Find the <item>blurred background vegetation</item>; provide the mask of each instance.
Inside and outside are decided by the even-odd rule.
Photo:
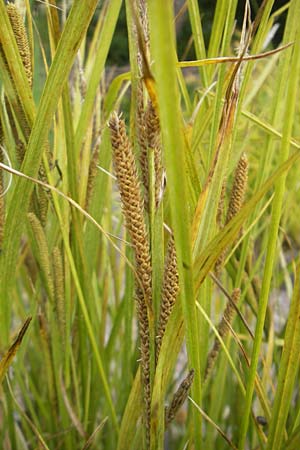
[[[176,16],[176,22],[178,53],[179,58],[191,60],[196,59],[194,48],[191,40],[192,32],[189,21],[186,0],[174,0]],[[123,3],[108,58],[108,65],[127,66],[129,63],[128,42],[125,3]],[[202,16],[204,37],[206,45],[208,44],[212,25],[213,17],[216,5],[216,0],[198,0],[198,2]],[[44,43],[48,38],[45,13],[45,6],[36,0],[31,0],[31,3],[34,17]],[[273,39],[274,44],[278,45],[282,38],[286,16],[286,11],[277,18],[275,32]],[[237,20],[237,29],[241,29],[245,6],[245,0],[238,0],[236,20]],[[263,1],[250,0],[252,16],[253,20],[256,15],[259,8]],[[100,0],[98,9],[99,11],[94,17],[90,29],[89,35],[92,35],[96,23],[104,0]],[[289,2],[286,0],[276,0],[273,11],[278,10]],[[62,0],[56,4],[68,3],[67,0]]]

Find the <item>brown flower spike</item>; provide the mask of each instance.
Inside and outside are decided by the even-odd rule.
[[[18,48],[24,67],[25,71],[30,87],[32,87],[32,66],[31,55],[27,36],[26,31],[22,17],[16,6],[12,3],[8,3],[7,7],[7,11],[11,24],[14,33]]]
[[[152,273],[149,240],[144,217],[144,203],[141,191],[132,147],[126,133],[126,129],[124,121],[115,113],[111,117],[109,123],[113,153],[113,162],[119,188],[126,225],[132,244],[134,251],[136,264],[137,282],[136,294],[137,298],[137,308],[141,346],[141,358],[142,380],[144,394],[145,412],[144,414],[147,431],[146,441],[149,442],[150,430],[150,409],[151,403],[150,380],[150,359],[149,332],[148,309],[152,311]]]
[[[165,409],[165,426],[167,427],[175,417],[180,408],[185,401],[189,393],[194,377],[194,369],[191,369],[186,377],[182,382],[177,390],[174,395],[170,406]]]
[[[160,350],[163,336],[164,336],[166,326],[177,297],[179,289],[179,279],[177,267],[177,260],[175,244],[173,236],[171,236],[168,245],[163,279],[162,294],[160,312],[159,323],[156,341],[156,359],[157,361]]]
[[[243,153],[240,158],[236,168],[233,185],[231,192],[229,204],[227,212],[225,224],[226,224],[238,214],[243,205],[246,191],[247,187],[248,177],[248,159],[245,153]],[[217,276],[219,276],[225,260],[227,249],[225,249],[220,256],[217,261],[215,265],[215,272]],[[218,210],[217,217],[217,222],[220,218],[220,214]],[[222,199],[222,193],[224,189],[224,183],[222,187],[221,197]]]
[[[232,189],[229,205],[226,220],[226,224],[239,212],[243,204],[247,185],[248,177],[248,158],[244,152],[241,156],[237,166],[234,179],[234,183]]]

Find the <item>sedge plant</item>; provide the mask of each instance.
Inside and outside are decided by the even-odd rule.
[[[273,0],[262,1],[260,7],[245,0],[243,19],[238,21],[238,1],[216,1],[209,35],[202,1],[188,0],[178,12],[176,2],[152,0],[57,1],[41,2],[22,0],[11,3],[0,0],[0,448],[4,450],[55,449],[155,450],[172,449],[236,449],[297,450],[300,446],[299,362],[300,341],[299,310],[300,277],[298,204],[299,137],[300,15],[299,0],[292,0],[280,9]],[[122,14],[126,16],[130,65],[116,69],[110,63],[109,54]],[[180,22],[191,29],[183,56],[178,50]],[[279,17],[286,19],[279,45],[271,39]]]

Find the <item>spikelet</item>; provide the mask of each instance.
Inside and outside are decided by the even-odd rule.
[[[21,166],[22,163],[25,155],[25,146],[23,142],[18,138],[17,133],[13,133],[15,138],[15,148],[16,152],[17,160],[20,166]]]
[[[194,377],[194,369],[191,369],[186,378],[182,382],[174,395],[170,406],[165,409],[165,427],[167,427],[175,417],[180,408],[185,401],[189,393]]]
[[[136,119],[137,135],[137,139],[139,147],[139,164],[141,172],[141,177],[144,190],[144,204],[147,211],[149,208],[149,175],[148,152],[148,145],[146,132],[145,119],[144,103],[143,90],[143,85],[142,80],[139,80],[137,87],[137,98]]]
[[[15,117],[17,117],[20,124],[22,124],[25,139],[29,138],[30,133],[30,129],[26,118],[23,111],[20,103],[16,103],[14,106],[14,114],[10,104],[7,97],[4,97],[5,105],[7,113],[8,119],[15,142],[17,160],[21,166],[25,153],[26,147],[23,141],[19,137],[19,133],[16,125],[16,121]]]
[[[32,87],[32,66],[31,55],[27,36],[26,31],[22,17],[15,4],[9,2],[7,6],[7,11],[11,24],[14,33],[18,48],[23,64],[25,71],[30,87]]]
[[[26,76],[30,87],[32,87],[32,60],[26,31],[22,17],[16,5],[12,3],[8,3],[7,7],[7,11],[12,28],[16,41],[19,52],[25,71]],[[9,120],[16,145],[16,153],[18,162],[21,165],[25,154],[26,146],[24,142],[19,137],[19,135],[11,107],[7,98],[5,98],[6,109]],[[28,139],[30,134],[30,129],[22,108],[20,104],[14,104],[14,112],[22,124],[25,139]],[[3,50],[1,49],[2,55],[9,73],[9,69]]]
[[[247,186],[248,176],[248,161],[247,157],[245,153],[243,153],[240,158],[235,173],[234,180],[229,203],[225,224],[227,224],[231,219],[237,215],[243,205],[244,201],[245,194]],[[215,272],[218,277],[223,266],[227,251],[226,248],[219,257],[215,265]]]
[[[56,307],[56,311],[59,328],[60,334],[62,338],[63,347],[64,347],[66,330],[66,321],[65,306],[64,283],[64,277],[63,262],[61,253],[60,248],[56,246],[53,250],[52,257],[53,268],[54,288],[54,295]]]
[[[25,69],[26,77],[30,76],[27,72],[29,68],[27,60],[29,60],[27,56],[23,59],[22,55],[23,51],[20,49],[25,45],[26,48],[25,42],[27,41],[28,51],[28,55],[30,56],[29,48],[25,28],[21,16],[14,4],[9,3],[7,6],[7,11],[16,40],[18,49]],[[30,132],[28,125],[27,120],[25,116],[21,105],[19,102],[15,102],[14,106],[14,110],[15,114],[18,118],[23,127],[23,131],[28,139]],[[18,133],[13,113],[12,114],[11,106],[6,96],[5,98],[4,97],[8,117],[12,130],[16,142],[18,138]],[[5,54],[2,47],[0,42],[0,51],[1,57],[8,73],[11,79],[12,84],[14,84],[11,75],[9,66],[7,62]],[[28,80],[31,87],[32,77],[32,70],[29,70],[31,78],[31,82]],[[31,64],[31,57],[30,60],[30,66]],[[24,42],[22,45],[22,41]]]
[[[139,182],[133,151],[126,133],[125,123],[114,113],[111,117],[109,123],[113,152],[113,162],[119,188],[126,225],[126,227],[131,238],[132,244],[134,250],[138,280],[137,289],[137,308],[141,346],[141,367],[145,409],[145,423],[147,431],[146,441],[149,442],[150,424],[150,402],[151,398],[150,387],[150,360],[149,337],[149,329],[147,305],[151,309],[152,301],[152,273],[149,240],[144,217],[144,204]]]
[[[49,203],[49,199],[48,195],[43,186],[38,186],[38,214],[42,227],[45,227],[47,218],[48,209]]]
[[[162,154],[160,134],[160,124],[157,112],[149,100],[145,111],[144,108],[143,83],[141,78],[138,84],[137,93],[137,112],[136,117],[138,142],[140,150],[139,160],[144,188],[144,198],[146,211],[149,211],[150,199],[150,194],[149,190],[150,186],[149,159],[149,152],[153,151],[154,163],[154,175],[153,179],[155,185],[151,187],[153,189],[154,205],[156,209],[160,201],[163,184],[163,177]],[[140,29],[136,31],[136,37],[139,44],[137,58],[141,76],[142,78],[145,76],[144,69],[144,58],[149,59],[149,45],[150,41],[147,8],[147,2],[144,0],[137,1]]]
[[[166,258],[163,278],[162,291],[160,312],[158,330],[156,340],[156,361],[157,361],[161,347],[162,339],[164,335],[167,323],[177,297],[179,289],[179,279],[177,265],[177,261],[175,244],[173,236],[171,236],[168,243],[167,254]]]
[[[49,189],[43,186],[39,185],[36,190],[34,194],[36,202],[36,208],[37,214],[40,220],[43,227],[45,227],[46,223],[49,205],[49,200],[53,199],[49,194]],[[52,156],[51,148],[47,140],[44,145],[44,154],[46,155],[48,163],[50,167],[52,166],[53,154]],[[47,178],[45,166],[43,162],[42,162],[39,168],[38,177],[42,182],[47,183]]]
[[[228,333],[229,329],[229,324],[231,324],[235,314],[235,309],[234,305],[237,305],[240,297],[240,289],[237,288],[233,290],[231,297],[231,301],[228,300],[226,307],[220,322],[217,328],[217,330],[221,338],[224,339]],[[208,356],[204,379],[206,381],[211,373],[214,366],[221,347],[220,341],[219,341],[216,336],[213,347]]]
[[[244,152],[241,156],[236,169],[230,200],[227,214],[226,219],[227,224],[240,210],[243,204],[247,185],[248,175],[248,158]]]
[[[155,207],[157,207],[160,201],[162,185],[163,174],[162,157],[162,153],[160,131],[160,125],[159,118],[155,109],[151,101],[149,101],[147,107],[145,114],[145,121],[148,151],[154,151],[154,161],[155,183],[154,189],[155,203]]]
[[[146,296],[145,303],[151,306],[151,260],[150,255],[149,240],[144,217],[144,204],[140,188],[134,156],[130,143],[126,134],[125,123],[116,114],[112,114],[109,124],[111,132],[113,151],[113,161],[121,197],[123,209],[123,213],[126,221],[126,226],[130,235],[135,254],[136,261],[137,273],[142,284],[142,287]]]
[[[163,182],[162,148],[161,146],[160,127],[159,119],[156,111],[150,99],[144,112],[141,96],[142,96],[142,85],[139,83],[138,88],[137,124],[137,129],[138,141],[140,150],[139,159],[144,189],[144,201],[146,210],[149,210],[149,201],[150,197],[149,186],[149,179],[150,175],[149,170],[149,163],[148,158],[149,152],[153,152],[154,162],[154,203],[156,208],[158,207],[161,197],[161,193]]]
[[[27,213],[27,216],[29,221],[33,232],[33,236],[36,243],[37,255],[38,261],[45,284],[46,289],[48,295],[50,299],[53,299],[54,290],[53,279],[52,273],[47,242],[44,230],[40,221],[33,212]]]
[[[226,255],[226,251],[228,250],[224,250],[219,256],[215,264],[214,268],[214,272],[217,278],[219,278],[221,274],[221,273],[224,263]]]
[[[217,226],[220,228],[222,228],[223,224],[224,204],[226,192],[226,186],[227,182],[226,178],[225,178],[222,184],[220,196],[218,204],[216,220]]]

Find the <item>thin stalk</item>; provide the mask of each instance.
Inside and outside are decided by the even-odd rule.
[[[157,87],[159,112],[165,155],[167,175],[169,186],[171,214],[176,246],[181,291],[180,295],[186,328],[186,337],[189,362],[189,366],[195,370],[195,377],[191,394],[197,403],[201,405],[200,357],[199,357],[198,332],[193,284],[192,257],[190,236],[191,232],[188,219],[189,215],[187,192],[187,181],[185,176],[184,143],[183,133],[181,127],[181,113],[179,107],[179,92],[177,83],[176,62],[175,52],[170,51],[170,43],[173,47],[175,43],[174,28],[174,20],[171,2],[161,2],[156,0],[149,3],[150,28],[152,53],[155,61],[155,76]],[[201,419],[198,414],[193,414],[194,426],[192,438],[196,450],[201,449]]]

